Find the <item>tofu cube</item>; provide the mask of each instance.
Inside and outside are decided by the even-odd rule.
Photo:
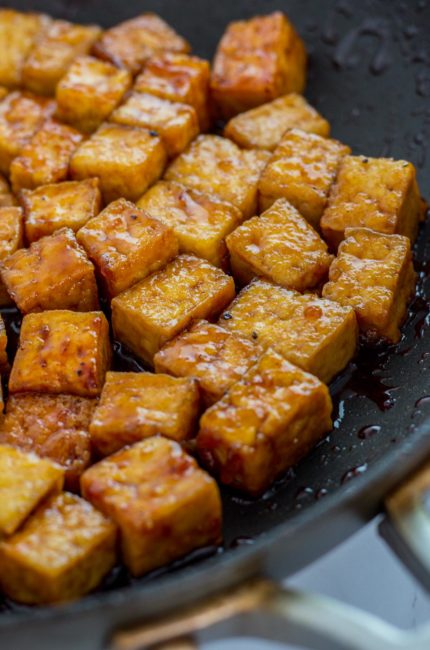
[[[256,363],[262,352],[260,346],[217,325],[202,321],[198,321],[188,330],[180,334],[170,342],[166,343],[154,357],[154,365],[156,372],[167,373],[176,377],[191,377],[197,380],[202,397],[206,406],[210,406],[221,398],[230,386],[248,373],[249,369]]]
[[[92,136],[79,147],[72,157],[70,167],[72,178],[76,180],[80,180],[91,177],[98,177],[104,202],[108,203],[119,198],[125,198],[134,201],[138,199],[148,187],[156,181],[163,173],[167,157],[165,148],[160,138],[149,130],[113,124],[103,124]]]
[[[0,510],[0,537],[13,534],[38,504],[50,494],[57,493],[62,490],[64,471],[57,465],[47,460],[40,458],[34,454],[25,453],[8,445],[0,444],[0,497],[2,506]]]
[[[340,244],[337,257],[330,268],[329,281],[323,288],[324,296],[344,306],[351,306],[355,311],[360,329],[370,341],[383,339],[394,344],[400,337],[400,327],[406,316],[408,303],[415,292],[416,275],[413,266],[410,241],[407,237],[400,235],[389,235],[362,228],[345,230],[346,239]]]
[[[226,119],[239,113],[267,102],[289,92],[303,93],[306,81],[306,66],[307,58],[304,44],[285,14],[281,12],[276,12],[263,16],[256,16],[250,19],[230,23],[220,41],[214,59],[211,82],[212,95],[222,117]]]
[[[198,548],[220,543],[221,537],[221,505],[218,487],[213,479],[197,466],[196,461],[182,450],[178,443],[161,437],[154,437],[138,443],[107,458],[88,469],[82,476],[81,483],[83,496],[115,522],[119,526],[123,561],[133,576],[138,576],[170,563]]]
[[[106,120],[131,86],[132,78],[128,71],[119,69],[110,63],[90,56],[83,56],[76,59],[59,82],[56,89],[57,111],[57,117],[62,121],[72,125],[81,132],[92,133]]]
[[[198,257],[205,259],[215,266],[226,268],[228,264],[227,248],[225,242],[225,238],[242,220],[242,214],[240,210],[231,204],[197,191],[192,190],[173,182],[159,181],[142,196],[137,203],[138,206],[173,229],[178,239],[180,252],[192,254]]]
[[[261,149],[274,151],[280,142],[285,132],[290,129],[297,128],[310,133],[314,133],[323,137],[328,137],[330,132],[330,125],[306,100],[303,96],[295,93],[290,93],[272,101],[235,116],[227,124],[224,130],[224,136],[229,138],[245,149]]]
[[[4,86],[1,86],[0,84],[0,100],[4,99],[7,95],[9,93],[9,89]]]
[[[86,501],[75,495],[63,493],[52,497],[43,503],[26,523],[23,528],[10,538],[0,544],[0,586],[7,596],[18,602],[29,605],[51,604],[68,601],[81,597],[95,588],[109,571],[114,567],[116,559],[116,526]]]
[[[350,152],[350,148],[336,140],[323,137],[296,129],[291,129],[285,133],[280,143],[274,152],[261,176],[259,184],[260,210],[267,210],[278,198],[283,198],[289,201],[315,228],[319,228],[319,222],[327,203],[328,196],[331,186],[335,179],[341,159]]]
[[[424,211],[416,178],[416,168],[409,162],[384,158],[366,158],[362,156],[346,156],[341,163],[337,179],[331,190],[327,207],[321,219],[321,227],[324,237],[335,250],[344,237],[345,229],[363,227],[387,234],[402,234],[414,241],[417,235],[419,222],[424,218]]]
[[[191,324],[193,320],[204,318],[215,318],[233,298],[235,293],[233,280],[219,269],[200,259],[186,255],[180,255],[163,269],[155,273],[113,299],[112,304],[112,320],[114,335],[132,351],[151,365],[153,357],[165,342],[171,339]]]
[[[313,228],[295,208],[284,199],[279,199],[266,211],[260,216],[254,217],[246,221],[230,234],[226,238],[233,275],[238,283],[242,285],[248,284],[254,277],[262,277],[282,286],[302,292],[316,287],[327,278],[328,272],[332,257],[327,251],[327,245]]]
[[[17,207],[0,207],[0,268],[4,259],[10,256],[23,246],[23,212],[21,208]],[[0,278],[0,307],[4,307],[14,305],[2,280]]]
[[[244,219],[253,216],[257,211],[257,185],[261,174],[269,158],[269,153],[261,151],[243,151],[228,139],[213,135],[201,135],[168,167],[164,176],[165,180],[178,182],[191,189],[196,190],[228,202],[241,210]]]
[[[100,394],[110,362],[111,354],[108,322],[102,312],[75,312],[63,310],[59,310],[25,315],[23,319],[20,334],[19,345],[14,361],[9,381],[9,393],[36,392],[57,394],[62,393],[94,398]]]
[[[301,294],[272,284],[262,280],[255,280],[242,290],[229,308],[219,319],[219,324],[229,330],[259,343],[265,350],[271,347],[289,361],[327,383],[346,366],[356,352],[358,335],[358,329],[353,308],[342,306],[333,301],[320,298],[312,294]]]
[[[3,374],[9,371],[9,366],[7,350],[7,343],[8,339],[4,321],[0,314],[0,373]],[[3,411],[3,409],[0,410]]]
[[[331,417],[332,405],[328,388],[314,376],[299,369],[272,350],[268,350],[259,360],[246,376],[232,385],[222,399],[206,411],[201,419],[197,442],[198,454],[204,465],[217,475],[221,482],[251,494],[258,495],[265,491],[279,475],[302,459],[332,427]]]
[[[17,201],[11,191],[10,186],[6,178],[0,174],[0,208],[5,207],[9,207],[17,205]]]

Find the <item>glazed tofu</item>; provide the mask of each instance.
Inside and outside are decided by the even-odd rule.
[[[177,378],[162,374],[156,375],[149,372],[108,372],[99,403],[95,411],[90,428],[91,439],[93,447],[100,456],[108,456],[129,445],[155,435],[161,435],[180,442],[189,438],[194,434],[199,412],[199,394],[197,384],[193,378]]]
[[[250,19],[230,23],[227,28],[218,46],[213,65],[211,84],[212,95],[222,117],[226,119],[234,115],[265,103],[287,93],[293,92],[302,93],[306,82],[306,53],[304,44],[283,12],[275,12],[264,16],[256,16]]]
[[[21,208],[17,207],[0,207],[0,268],[4,259],[13,254],[23,246],[23,212]],[[4,284],[0,278],[0,307],[5,307],[13,304],[11,299]]]
[[[58,493],[63,487],[64,471],[57,465],[47,460],[40,458],[34,454],[25,453],[8,445],[0,444],[0,497],[2,506],[0,510],[0,537],[13,534],[38,504],[50,494]]]
[[[116,560],[116,528],[114,524],[86,501],[75,495],[63,493],[47,499],[29,519],[21,530],[0,544],[0,586],[7,596],[20,603],[31,605],[52,604],[76,599],[93,590],[113,567]]]
[[[272,284],[262,280],[255,280],[240,292],[236,299],[219,320],[219,324],[230,331],[257,342],[265,349],[271,347],[292,363],[306,371],[315,375],[327,383],[346,366],[354,355],[357,347],[358,331],[354,310],[350,307],[310,294],[301,294]]]
[[[8,372],[9,368],[7,349],[7,334],[4,321],[0,314],[0,374]],[[0,410],[3,411],[3,409]]]
[[[91,137],[80,146],[71,159],[70,169],[72,177],[76,180],[80,180],[91,177],[98,177],[105,204],[122,197],[133,201],[137,200],[149,186],[155,182],[163,173],[167,157],[164,145],[159,137],[148,130],[113,124],[103,124]]]
[[[400,235],[389,235],[362,228],[346,229],[346,239],[340,244],[337,257],[330,268],[329,282],[324,286],[323,296],[336,301],[343,306],[350,306],[355,310],[360,329],[370,341],[382,339],[394,343],[400,339],[400,327],[406,316],[408,304],[415,291],[416,276],[413,266],[410,241],[407,237]]]
[[[282,286],[302,292],[314,288],[326,279],[332,258],[327,251],[327,245],[312,227],[290,203],[283,199],[279,199],[264,213],[248,220],[227,236],[226,241],[230,256],[230,262],[234,278],[241,285],[247,284],[255,277],[262,277]]]
[[[204,321],[200,321],[163,346],[154,358],[154,365],[156,372],[167,373],[176,377],[191,377],[196,379],[205,405],[209,406],[220,399],[231,385],[247,374],[250,369],[257,361],[262,352],[260,346],[217,325]]]
[[[213,135],[200,135],[168,168],[164,176],[165,180],[178,182],[191,189],[196,190],[228,202],[241,210],[244,218],[248,218],[257,212],[257,185],[261,174],[269,158],[269,153],[261,151],[243,151],[228,139]]]
[[[297,129],[293,129],[286,132],[277,148],[272,155],[262,175],[259,183],[260,205],[261,210],[266,210],[279,198],[284,198],[297,208],[313,227],[318,228],[321,216],[326,206],[330,188],[336,177],[339,165],[343,157],[350,152],[350,148],[336,140],[323,137]]]
[[[235,293],[233,280],[219,269],[202,260],[192,256],[180,255],[163,269],[155,273],[112,300],[112,320],[114,335],[132,351],[151,365],[153,357],[163,344],[174,337],[191,324],[193,320],[204,318],[215,318],[233,298]]]
[[[242,214],[240,210],[231,204],[200,192],[188,189],[174,182],[159,181],[143,195],[136,205],[167,225],[172,227],[178,239],[180,252],[188,253],[207,260],[216,267],[227,268],[228,260],[225,238],[242,220]]]
[[[28,243],[36,241],[45,236],[51,235],[56,231],[62,228],[68,228],[76,232],[91,218],[98,214],[101,208],[101,196],[98,179],[92,178],[81,181],[66,181],[61,183],[44,185],[34,190],[21,190],[20,199],[24,211],[25,227],[25,236]]]
[[[7,444],[26,452],[34,452],[40,457],[52,460],[65,470],[65,484],[67,489],[74,491],[79,490],[79,477],[90,463],[91,453],[89,426],[97,400],[70,395],[28,394],[9,396],[4,418],[0,426],[0,444]]]
[[[98,308],[98,295],[94,267],[77,241],[72,230],[65,228],[35,242],[27,249],[20,249],[3,261],[1,268],[1,277],[10,296],[23,314],[54,309],[67,309],[79,311],[90,311]]]
[[[10,186],[6,178],[0,174],[0,208],[4,207],[8,207],[17,205],[17,201],[11,191]]]
[[[58,310],[25,315],[23,319],[20,334],[19,345],[14,361],[9,381],[9,393],[36,392],[57,394],[62,393],[87,397],[95,397],[100,394],[110,362],[111,354],[108,322],[102,312],[76,312],[64,310]]]
[[[164,20],[154,13],[145,13],[123,22],[105,31],[93,49],[94,54],[98,57],[109,61],[118,67],[127,69],[133,74],[137,74],[150,57],[165,51],[182,52],[188,52],[190,47],[187,41],[176,33]]]
[[[57,115],[60,120],[72,125],[81,132],[92,133],[106,120],[131,86],[132,78],[128,71],[119,69],[110,63],[88,56],[76,58],[56,87]]]
[[[218,488],[214,480],[197,466],[196,461],[185,453],[178,443],[161,437],[154,437],[138,443],[107,458],[88,469],[82,476],[81,483],[83,496],[115,522],[119,526],[123,561],[133,576],[138,576],[170,563],[198,548],[218,544],[221,539],[221,504]]]
[[[245,149],[261,149],[274,151],[280,142],[285,132],[290,129],[297,128],[305,132],[314,133],[323,137],[328,137],[330,132],[330,125],[306,100],[303,96],[295,93],[290,93],[274,100],[233,117],[227,124],[224,130],[224,135],[232,140]]]
[[[22,83],[25,88],[39,95],[51,96],[55,95],[56,86],[76,57],[88,53],[94,43],[101,33],[101,29],[94,25],[80,25],[61,20],[54,20],[33,47],[22,69]]]
[[[182,152],[199,133],[199,127],[197,115],[193,107],[183,103],[173,102],[145,93],[132,93],[124,103],[114,111],[110,118],[111,122],[150,129],[159,134],[166,148],[168,156],[172,158]]]
[[[342,160],[336,182],[332,187],[327,207],[321,220],[321,226],[324,236],[335,250],[344,237],[345,229],[364,227],[383,233],[404,235],[414,241],[417,235],[419,222],[425,215],[416,178],[416,168],[409,162],[384,158],[368,158],[361,156],[347,156]]]

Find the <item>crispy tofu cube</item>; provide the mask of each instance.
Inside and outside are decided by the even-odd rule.
[[[337,179],[331,190],[327,207],[321,220],[321,228],[325,238],[335,250],[344,237],[345,228],[364,227],[387,234],[402,234],[414,241],[417,235],[419,222],[425,215],[416,178],[416,171],[414,165],[405,161],[382,158],[366,158],[362,156],[346,156],[341,163]]]
[[[89,260],[70,229],[65,228],[49,236],[41,238],[27,249],[20,249],[3,261],[1,268],[1,277],[9,294],[22,313],[60,309],[69,309],[79,311],[90,311],[98,308],[98,295],[93,264]]]
[[[279,199],[264,213],[246,221],[230,234],[226,238],[233,275],[238,283],[243,285],[248,284],[255,276],[265,278],[287,288],[302,292],[315,287],[326,279],[332,258],[327,251],[327,246],[320,236],[296,209],[284,199]]]
[[[101,279],[109,295],[113,297],[167,264],[178,252],[177,240],[173,230],[161,222],[139,209],[132,203],[122,198],[108,205],[100,214],[88,221],[86,225],[78,231],[77,238],[95,265]]]
[[[5,417],[0,425],[0,444],[7,444],[27,452],[34,452],[40,457],[50,459],[65,470],[65,484],[67,489],[75,491],[79,489],[79,477],[90,463],[91,453],[89,426],[96,403],[95,399],[66,395],[34,394],[33,393],[12,395],[8,398]]]
[[[0,373],[2,374],[8,371],[9,367],[7,349],[7,334],[4,321],[0,314]]]
[[[0,208],[4,207],[8,207],[17,205],[17,201],[11,191],[10,186],[8,182],[5,177],[0,174]]]
[[[120,529],[120,534],[123,560],[133,576],[138,576],[169,563],[198,548],[219,543],[221,539],[221,504],[218,488],[214,480],[197,466],[196,461],[185,453],[176,442],[157,436],[140,442],[105,459],[88,469],[83,475],[81,481],[82,493],[94,506],[113,519]]]
[[[90,177],[99,177],[100,185],[105,204],[122,197],[133,201],[137,200],[149,186],[159,178],[163,172],[167,157],[165,148],[160,138],[149,130],[113,124],[103,124],[90,138],[79,147],[72,157],[70,167],[72,177],[78,181]]]
[[[330,300],[322,299],[312,294],[301,294],[272,284],[262,280],[255,280],[242,290],[229,308],[219,319],[219,324],[229,330],[257,342],[265,349],[271,347],[292,363],[306,371],[315,375],[327,383],[347,365],[356,351],[358,335],[358,329],[353,308],[342,306]]]
[[[243,151],[228,139],[213,135],[201,135],[167,168],[164,178],[169,181],[175,181],[191,189],[215,196],[234,205],[241,210],[244,218],[252,216],[257,210],[257,185],[261,174],[269,158],[269,153],[261,151]]]
[[[23,244],[23,212],[21,208],[17,207],[0,207],[0,266],[4,259],[16,252]],[[13,304],[11,299],[3,282],[0,279],[0,307],[4,307]]]
[[[370,341],[382,339],[395,343],[400,339],[400,327],[406,316],[408,303],[415,292],[416,275],[413,266],[410,241],[407,237],[400,235],[389,235],[362,228],[346,229],[346,239],[340,244],[337,257],[330,268],[329,281],[323,288],[324,296],[344,306],[350,306],[355,310],[360,329]]]
[[[180,255],[163,269],[155,273],[113,299],[112,304],[112,322],[115,336],[148,363],[152,364],[153,356],[165,342],[171,339],[191,324],[193,320],[204,318],[215,318],[233,298],[235,293],[233,280],[219,269],[200,259],[186,255]]]
[[[50,494],[58,493],[63,488],[64,471],[57,465],[47,460],[40,458],[33,454],[25,453],[8,445],[0,444],[0,498],[2,506],[0,510],[0,536],[13,534],[38,504]]]
[[[303,93],[306,81],[306,53],[304,44],[285,14],[280,11],[264,16],[256,16],[250,19],[230,23],[219,43],[213,65],[211,84],[212,95],[222,117],[226,119],[232,116],[291,92]]]
[[[178,239],[180,252],[192,254],[207,260],[215,266],[226,268],[228,264],[227,253],[225,238],[242,220],[242,214],[240,210],[231,204],[194,190],[190,190],[176,183],[160,181],[149,189],[137,203],[139,207],[164,223],[172,227]]]
[[[14,361],[9,381],[9,393],[31,392],[62,393],[94,398],[100,394],[110,362],[111,354],[108,322],[102,312],[75,312],[64,310],[58,310],[25,315],[23,319],[20,334],[19,345]]]
[[[224,130],[224,135],[232,140],[245,149],[261,149],[274,151],[280,142],[284,134],[288,129],[297,128],[303,131],[317,134],[323,137],[328,137],[330,132],[330,125],[306,100],[303,96],[295,93],[290,93],[274,100],[233,117],[227,124]]]
[[[19,532],[0,544],[0,585],[5,594],[14,600],[26,604],[50,604],[72,600],[81,597],[96,587],[115,564],[116,556],[116,526],[90,504],[76,495],[63,493],[51,497],[40,506]]]
[[[202,397],[207,407],[219,400],[231,385],[245,375],[257,361],[262,352],[262,348],[247,339],[232,333],[217,325],[204,321],[200,321],[163,346],[154,358],[154,365],[156,372],[167,373],[176,377],[191,377],[197,380]]]
[[[132,77],[128,71],[119,69],[110,63],[88,56],[83,56],[76,59],[56,87],[57,115],[60,120],[70,124],[79,130],[86,133],[92,133],[106,120],[130,87],[132,82]]]
[[[150,57],[165,51],[180,52],[188,52],[190,47],[187,41],[179,35],[158,15],[151,13],[145,13],[123,22],[105,31],[93,49],[94,54],[100,58],[107,60],[119,67],[128,69],[134,74],[138,73],[142,67]]]

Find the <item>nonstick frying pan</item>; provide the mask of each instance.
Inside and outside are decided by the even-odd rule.
[[[414,253],[420,283],[398,346],[366,349],[331,385],[335,406],[335,427],[328,437],[300,464],[259,500],[248,500],[224,490],[225,542],[223,551],[206,550],[173,567],[139,580],[131,580],[120,570],[113,573],[98,592],[78,602],[53,608],[29,609],[0,600],[0,648],[7,650],[91,650],[110,648],[134,650],[208,626],[220,634],[227,629],[218,622],[227,619],[250,631],[319,648],[430,648],[430,632],[425,630],[412,639],[361,613],[310,596],[287,593],[259,578],[281,579],[295,571],[342,540],[382,509],[388,494],[413,473],[416,478],[388,501],[391,525],[385,524],[386,536],[396,540],[396,550],[406,556],[405,545],[409,540],[408,558],[413,569],[430,586],[430,556],[426,561],[422,548],[430,542],[423,497],[430,480],[428,472],[415,473],[430,455],[430,228],[423,225]],[[430,189],[430,1],[325,0],[149,0],[129,2],[114,0],[18,0],[2,3],[23,10],[39,10],[74,21],[98,23],[106,27],[144,11],[158,12],[190,41],[196,54],[210,58],[228,21],[278,9],[285,10],[305,40],[311,57],[306,96],[331,123],[333,136],[351,145],[354,153],[410,159],[417,166],[421,188],[428,199]],[[117,355],[117,363],[135,369],[136,361]],[[191,641],[183,641],[183,647],[192,647]]]

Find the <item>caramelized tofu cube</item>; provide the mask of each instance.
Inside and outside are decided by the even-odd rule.
[[[233,298],[235,293],[233,280],[219,269],[200,259],[186,255],[180,255],[163,269],[155,273],[113,299],[112,304],[112,322],[115,336],[151,365],[154,355],[166,341],[170,340],[197,319],[204,318],[215,318]]]
[[[207,407],[219,400],[231,385],[245,375],[257,361],[262,352],[261,347],[246,339],[232,333],[217,325],[204,321],[200,321],[165,345],[154,357],[154,365],[156,372],[168,373],[176,377],[192,377],[197,380],[202,397]]]
[[[105,31],[93,49],[94,55],[111,62],[118,67],[125,68],[134,74],[138,73],[142,67],[151,56],[167,51],[180,52],[188,52],[190,47],[187,41],[176,33],[164,20],[154,13],[145,13],[117,25]]]
[[[329,281],[324,287],[322,294],[344,306],[350,306],[355,310],[360,329],[370,341],[382,339],[395,343],[400,339],[400,327],[406,316],[408,303],[414,294],[416,278],[413,266],[410,241],[407,237],[400,235],[388,235],[362,228],[346,229],[346,239],[340,244],[337,257],[330,268]]]
[[[26,604],[50,604],[72,600],[81,597],[95,588],[116,563],[116,526],[90,504],[77,496],[66,492],[52,497],[41,505],[26,523],[23,528],[10,538],[0,544],[0,585],[5,594],[18,602]]]
[[[321,226],[324,237],[335,250],[344,237],[345,228],[354,227],[365,227],[383,233],[404,235],[414,241],[417,234],[419,221],[425,216],[416,177],[415,167],[406,161],[383,158],[366,158],[362,156],[346,156],[341,163],[337,179],[331,190],[327,207],[321,220]]]
[[[255,276],[265,278],[285,287],[302,292],[318,285],[327,277],[332,256],[328,254],[326,244],[312,227],[293,206],[283,199],[279,199],[264,213],[246,221],[230,234],[226,238],[233,275],[238,283],[243,285],[248,284]]]
[[[38,504],[49,495],[61,491],[63,484],[63,477],[64,471],[58,466],[48,460],[42,459],[33,454],[25,453],[8,445],[1,444],[0,449],[0,498],[2,506],[0,510],[0,536],[13,534]]]
[[[207,260],[215,266],[223,268],[227,267],[227,250],[225,242],[226,235],[234,229],[242,220],[241,211],[233,205],[197,191],[190,190],[176,183],[163,181],[159,181],[143,195],[136,205],[167,225],[172,227],[178,239],[180,252],[192,254]]]
[[[57,115],[60,120],[70,124],[79,130],[86,133],[92,133],[107,119],[132,84],[132,77],[128,71],[119,69],[110,63],[88,56],[83,56],[75,60],[57,86],[56,93],[56,98],[58,106]]]
[[[8,207],[17,205],[17,201],[11,191],[10,186],[8,182],[5,177],[0,174],[0,208],[4,207]]]
[[[7,334],[4,321],[0,314],[0,373],[2,374],[8,371],[9,367],[7,351]]]
[[[156,134],[144,129],[112,124],[103,124],[88,140],[81,145],[72,157],[70,166],[71,174],[74,179],[80,180],[91,177],[99,177],[100,185],[105,204],[122,197],[134,201],[138,199],[148,187],[158,179],[163,172],[166,161],[166,152],[161,140]]]
[[[21,327],[19,345],[14,361],[9,381],[9,393],[36,392],[57,394],[62,393],[94,398],[100,394],[104,381],[106,372],[110,364],[111,352],[109,338],[109,326],[103,312],[90,312],[84,313],[61,310],[24,315]]]
[[[293,129],[286,132],[277,148],[272,155],[261,177],[259,185],[260,201],[260,208],[265,211],[279,198],[284,198],[297,208],[300,212],[314,227],[318,228],[321,216],[326,206],[330,188],[335,179],[342,157],[350,152],[350,148],[336,140],[323,137],[297,129]]]
[[[348,364],[356,351],[358,335],[358,329],[353,308],[342,306],[330,300],[322,299],[312,294],[302,294],[283,288],[262,280],[255,280],[241,291],[237,298],[219,320],[219,324],[229,330],[257,342],[265,349],[271,347],[292,363],[306,371],[315,375],[327,383]]]
[[[107,458],[85,471],[81,480],[82,493],[94,506],[113,519],[120,529],[120,533],[123,561],[135,577],[172,562],[198,548],[220,543],[221,537],[221,504],[218,488],[214,480],[197,466],[196,461],[185,453],[178,443],[161,437],[154,437],[138,443]]]
[[[164,178],[169,181],[175,181],[191,189],[215,196],[234,205],[241,210],[244,218],[252,216],[257,210],[257,185],[261,174],[269,158],[269,153],[261,151],[243,151],[228,139],[213,135],[201,135],[167,169]]]
[[[218,46],[214,61],[211,82],[212,94],[222,117],[227,118],[267,102],[287,93],[293,92],[302,93],[306,82],[306,52],[303,42],[284,13],[277,12],[264,16],[256,16],[250,19],[230,23],[227,28]]]
[[[0,207],[0,266],[4,259],[16,252],[23,244],[23,212],[21,208],[17,207]],[[11,299],[3,282],[0,279],[0,307],[4,307],[13,304]]]

